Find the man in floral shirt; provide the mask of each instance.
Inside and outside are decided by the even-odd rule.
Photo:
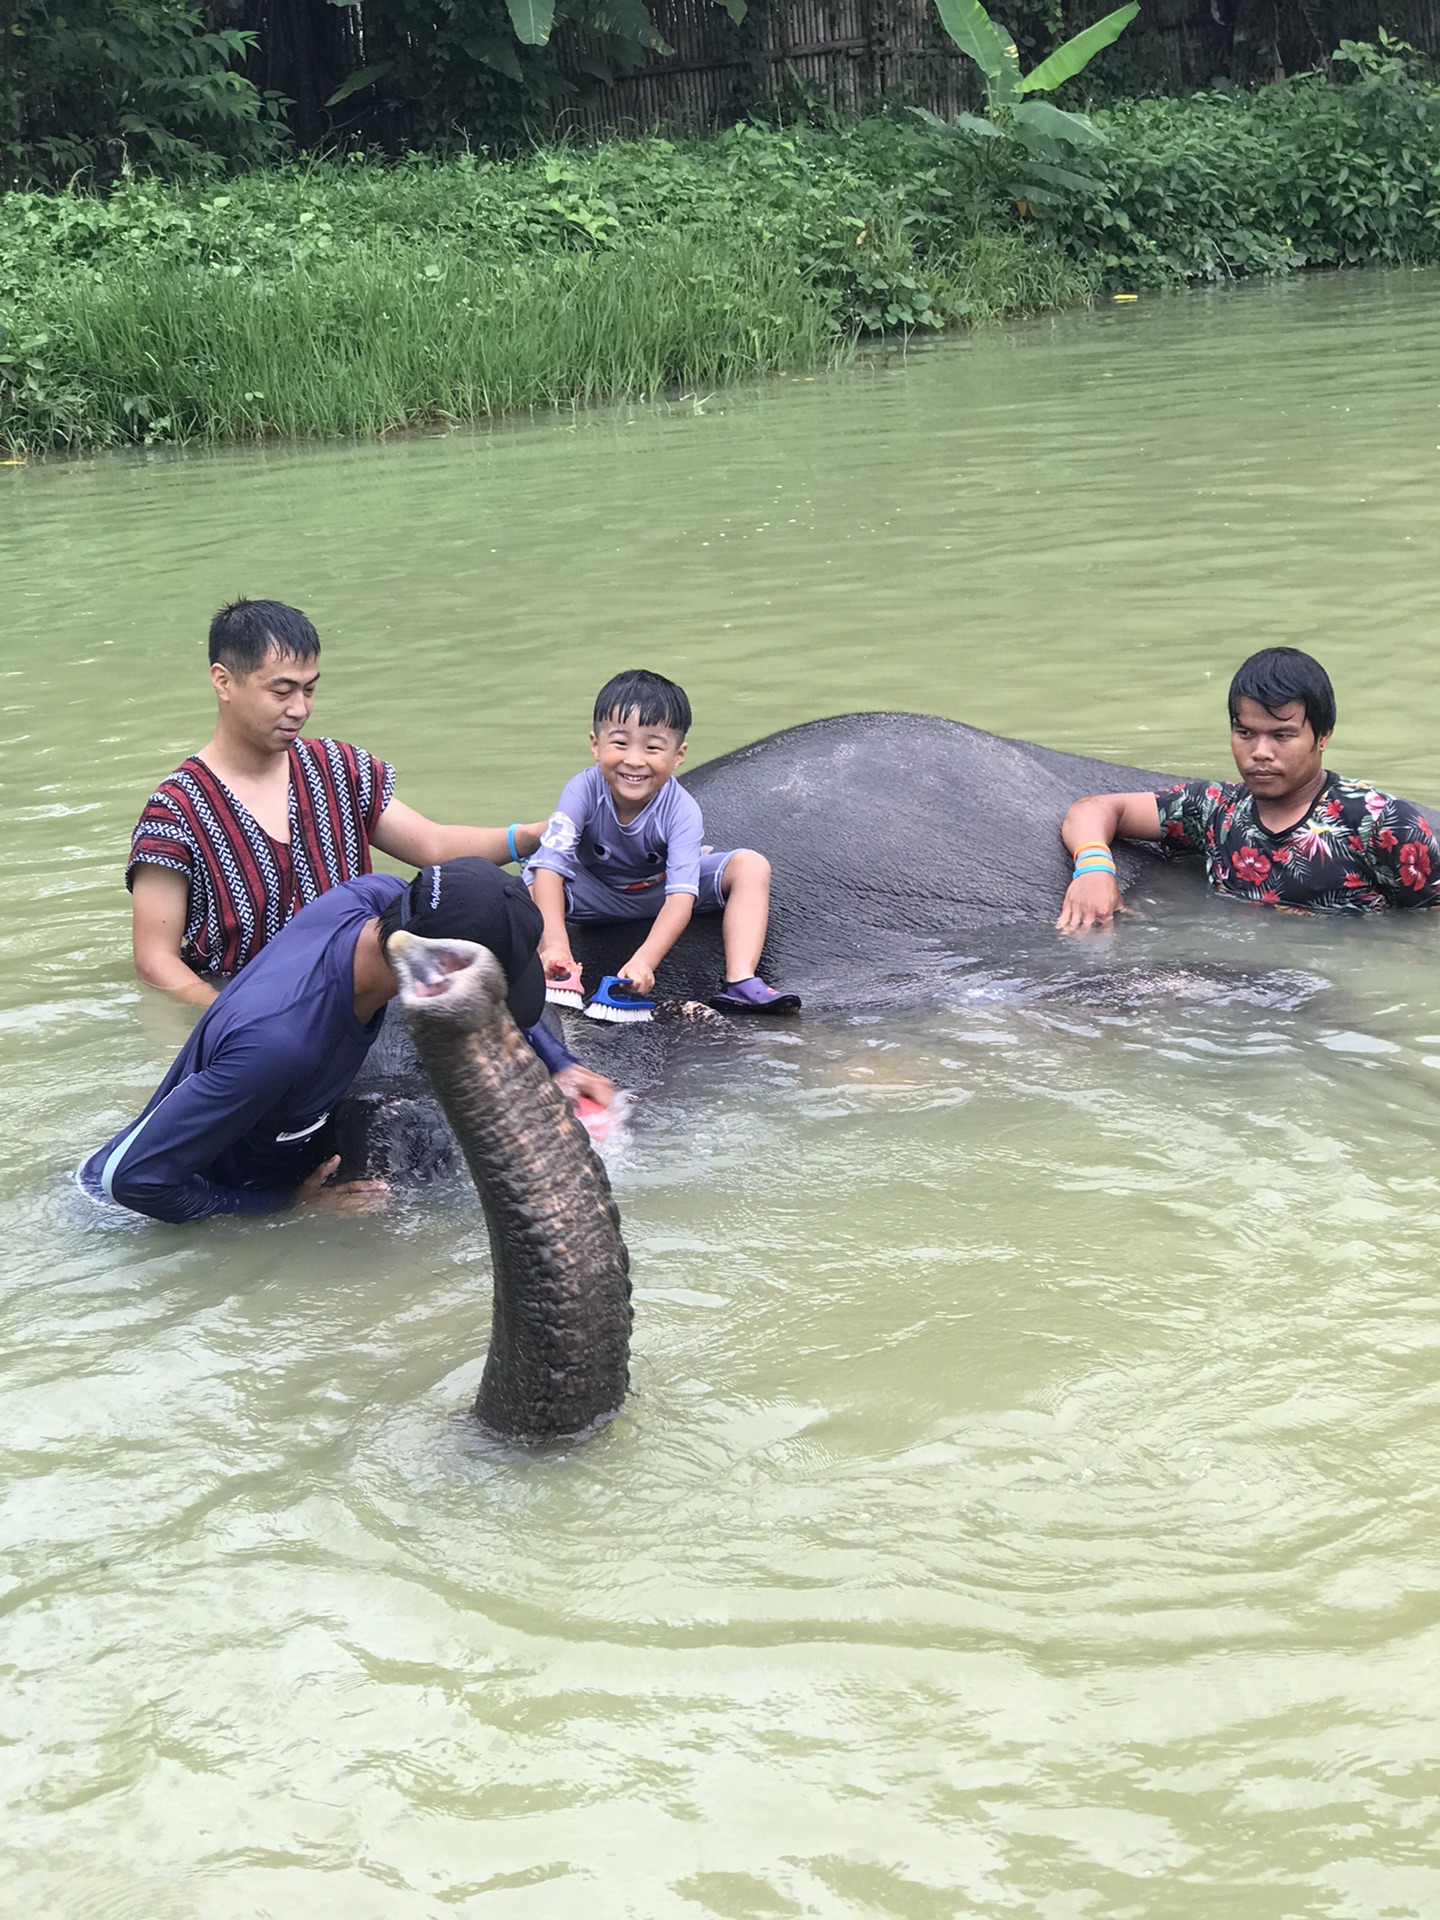
[[[1291,911],[1358,912],[1440,906],[1440,841],[1421,807],[1325,770],[1322,757],[1335,723],[1335,699],[1329,678],[1317,661],[1294,648],[1269,648],[1249,658],[1234,675],[1229,694],[1232,746],[1239,782],[1190,781],[1161,791],[1097,796],[1076,802],[1061,827],[1076,867],[1057,925],[1067,933],[1110,924],[1123,905],[1109,849],[1116,838],[1160,840],[1166,854],[1203,854],[1211,887],[1230,896]]]

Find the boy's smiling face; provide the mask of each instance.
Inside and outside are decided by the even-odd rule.
[[[618,818],[625,824],[639,813],[675,773],[685,758],[686,746],[673,728],[661,725],[642,726],[634,709],[627,715],[611,714],[590,738],[592,752],[611,795]]]

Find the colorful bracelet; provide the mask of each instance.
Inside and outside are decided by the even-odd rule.
[[[1117,873],[1116,865],[1110,847],[1102,843],[1092,843],[1075,850],[1072,879],[1103,873],[1115,877]]]
[[[521,823],[514,823],[509,826],[507,833],[507,839],[510,861],[519,863],[522,857],[518,851],[515,838],[517,828]]]

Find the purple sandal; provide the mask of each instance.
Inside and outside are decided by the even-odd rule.
[[[722,992],[711,997],[708,1005],[724,1013],[779,1015],[792,1015],[801,1012],[801,998],[796,994],[778,992],[768,987],[758,975],[741,981],[728,983]]]

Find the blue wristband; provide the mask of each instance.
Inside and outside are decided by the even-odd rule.
[[[510,860],[518,864],[521,860],[516,844],[515,837],[518,822],[510,825],[507,831],[507,838]]]

